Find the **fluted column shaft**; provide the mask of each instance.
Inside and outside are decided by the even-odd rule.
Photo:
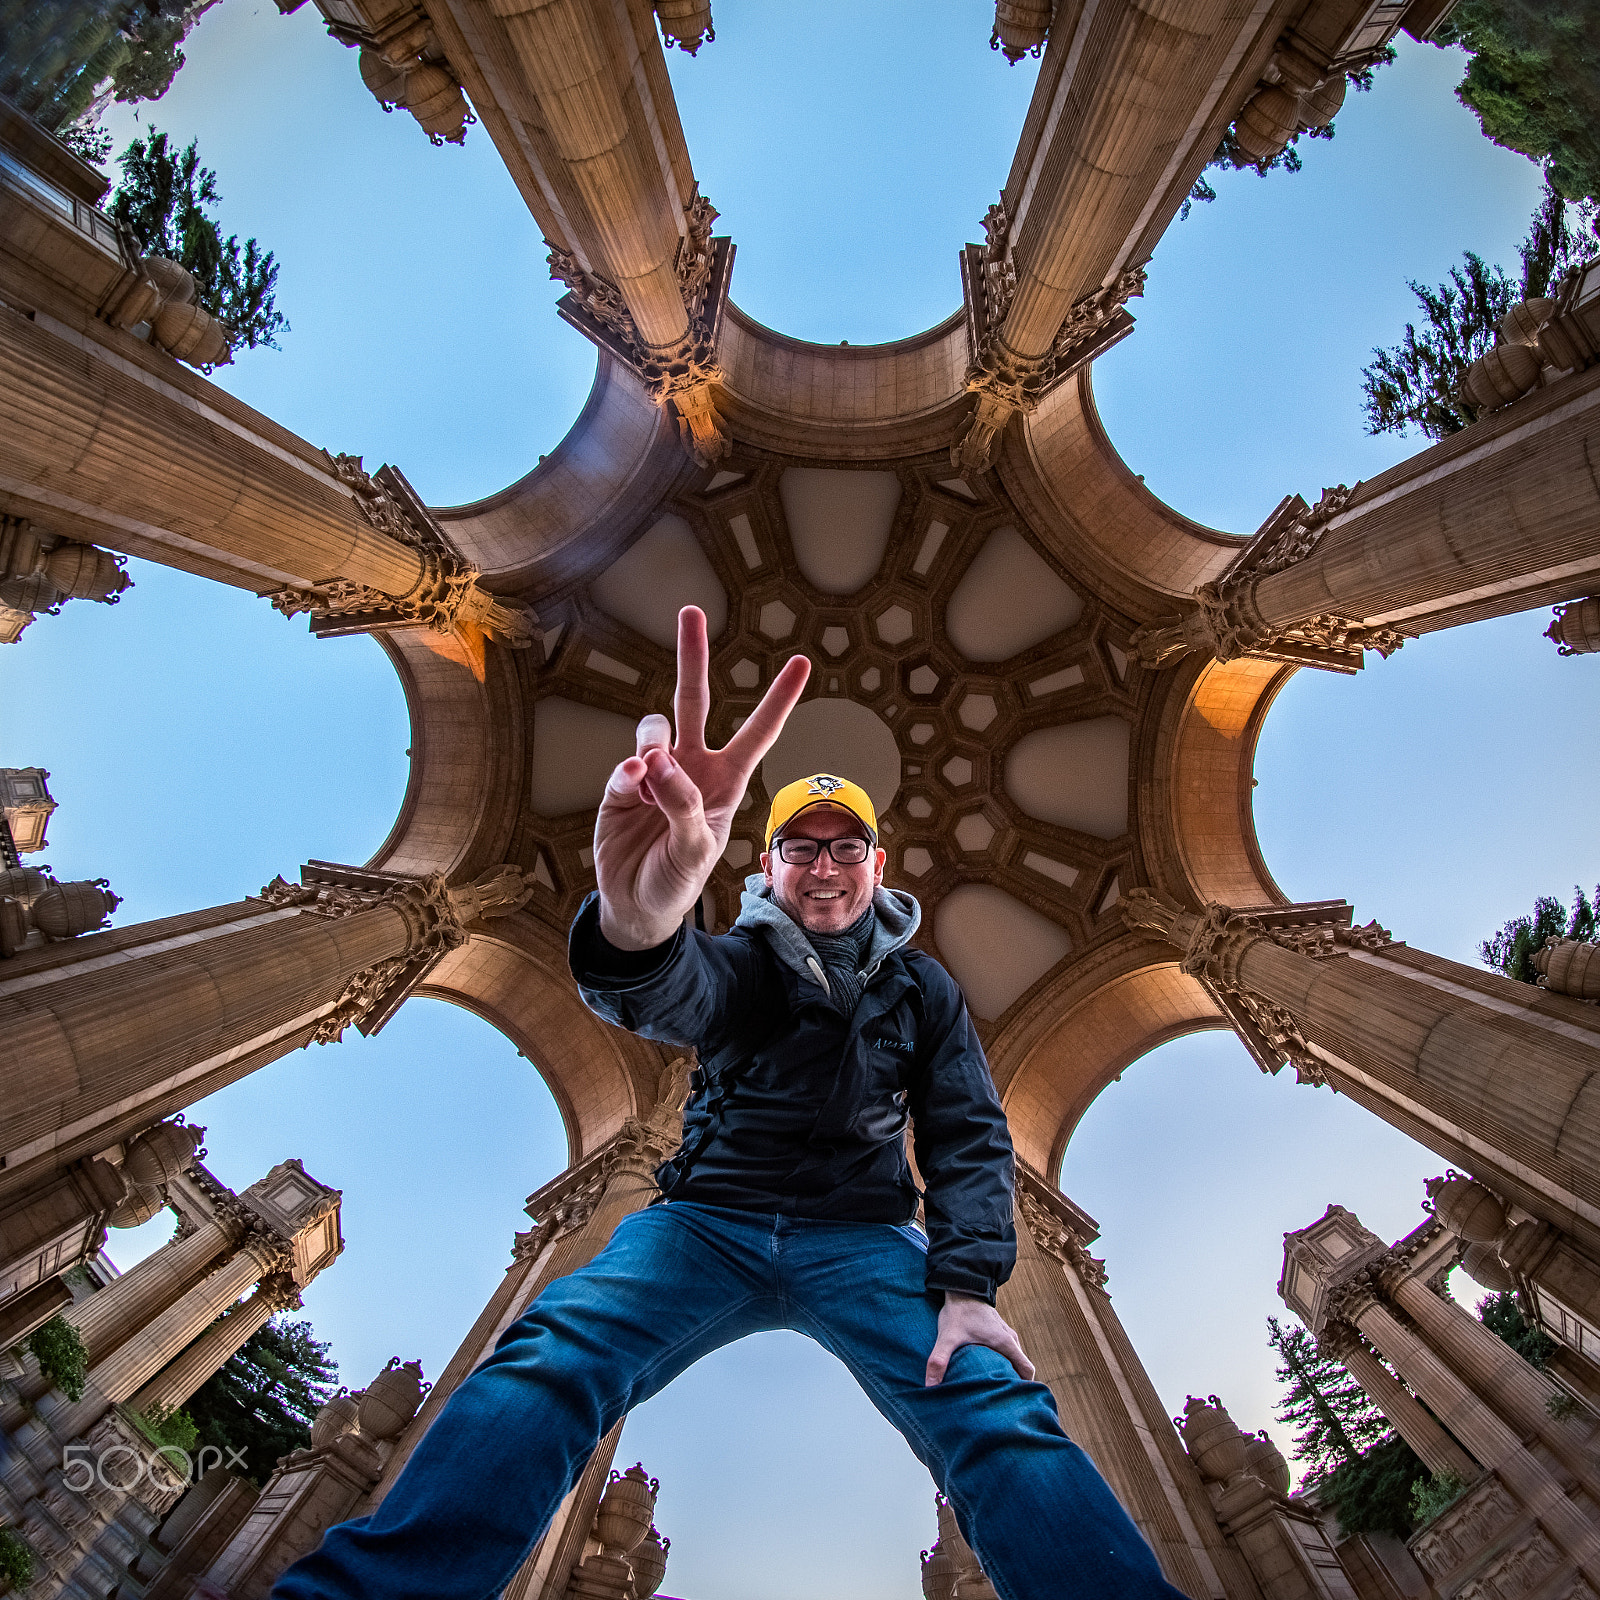
[[[370,525],[320,452],[202,382],[181,374],[164,379],[59,325],[49,327],[0,307],[0,435],[7,443],[0,469],[0,507],[53,526],[65,519],[77,535],[92,533],[96,543],[218,576],[218,561],[241,586],[265,589],[343,578],[398,597],[412,591],[425,571],[419,552]],[[197,403],[187,388],[196,387],[211,403]]]
[[[1261,936],[1246,948],[1237,966],[1240,987],[1290,1012],[1309,1041],[1330,1057],[1328,1076],[1337,1086],[1347,1071],[1381,1115],[1393,1107],[1396,1123],[1453,1159],[1463,1150],[1495,1174],[1495,1186],[1527,1199],[1552,1221],[1571,1220],[1592,1234],[1600,1224],[1600,1011],[1437,958],[1399,949],[1316,960]]]
[[[246,901],[235,920],[186,938],[158,939],[147,952],[128,948],[131,930],[80,940],[81,958],[12,978],[0,972],[0,1148],[9,1171],[22,1171],[26,1162],[101,1139],[112,1117],[159,1115],[190,1103],[207,1070],[277,1042],[278,1054],[305,1042],[307,1027],[337,999],[355,974],[408,951],[408,920],[386,903],[342,917],[322,917]],[[107,942],[118,955],[102,957]]]
[[[1591,1421],[1557,1420],[1546,1408],[1546,1402],[1561,1391],[1462,1306],[1439,1296],[1413,1277],[1399,1279],[1392,1291],[1394,1302],[1409,1316],[1432,1347],[1446,1356],[1460,1376],[1524,1437],[1538,1438],[1589,1492],[1600,1496],[1600,1470],[1590,1450],[1595,1429]]]
[[[1536,1517],[1554,1543],[1576,1563],[1592,1583],[1600,1574],[1600,1532],[1568,1498],[1552,1474],[1524,1447],[1521,1439],[1450,1369],[1416,1331],[1402,1324],[1389,1308],[1374,1300],[1357,1312],[1354,1321],[1360,1332],[1385,1356],[1479,1462],[1498,1477],[1512,1495]]]
[[[268,1247],[250,1238],[240,1250],[90,1370],[90,1383],[113,1402],[125,1401],[205,1329],[276,1264]]]
[[[492,0],[494,12],[503,19],[524,73],[545,116],[548,130],[594,225],[605,260],[595,264],[616,282],[644,344],[657,347],[674,345],[687,334],[689,324],[675,269],[680,227],[670,208],[656,154],[632,125],[605,43],[584,0]]]
[[[173,1239],[144,1260],[63,1314],[65,1319],[75,1327],[86,1348],[90,1367],[105,1359],[114,1349],[186,1293],[220,1254],[234,1244],[243,1230],[240,1224],[213,1217],[182,1238]]]
[[[248,1299],[234,1306],[136,1392],[128,1404],[150,1418],[176,1409],[188,1399],[262,1328],[283,1303],[281,1295],[266,1287],[258,1286]]]
[[[1452,1474],[1465,1481],[1473,1480],[1480,1467],[1392,1372],[1359,1340],[1350,1338],[1338,1358],[1417,1456],[1437,1476]]]
[[[1087,1452],[1153,1548],[1169,1581],[1192,1597],[1254,1595],[1255,1586],[1230,1558],[1209,1508],[1197,1515],[1178,1486],[1178,1474],[1194,1472],[1186,1457],[1180,1466],[1150,1447],[1149,1426],[1119,1378],[1114,1357],[1068,1278],[1068,1270],[1040,1247],[1027,1226],[1018,1219],[1016,1266],[997,1298],[999,1312],[1015,1328],[1040,1380],[1051,1388],[1066,1432]],[[1197,1478],[1192,1498],[1200,1508],[1207,1505]]]
[[[1101,6],[1081,54],[1076,54],[1075,84],[1056,91],[1067,99],[1050,144],[1039,148],[1024,184],[1013,172],[1013,186],[1036,191],[1018,223],[1014,248],[1018,284],[1001,333],[1006,346],[1019,357],[1034,358],[1045,355],[1073,304],[1097,290],[1127,259],[1137,237],[1152,232],[1152,218],[1140,229],[1141,216],[1161,196],[1160,181],[1215,83],[1218,66],[1235,30],[1222,27],[1229,9],[1218,0],[1149,0],[1143,4],[1114,0],[1113,7]]]
[[[1600,485],[1592,466],[1600,451],[1600,366],[1537,392],[1363,484],[1308,557],[1256,582],[1253,603],[1268,626],[1285,627],[1319,614],[1416,631],[1587,596],[1600,580]]]
[[[455,1388],[491,1353],[501,1334],[549,1284],[583,1267],[601,1251],[622,1219],[652,1202],[659,1193],[645,1159],[626,1161],[611,1174],[596,1207],[584,1224],[561,1237],[540,1254],[510,1270],[398,1442],[381,1479],[362,1506],[362,1515],[380,1504],[412,1453]]]

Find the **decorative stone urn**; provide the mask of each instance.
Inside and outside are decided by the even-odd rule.
[[[1470,1244],[1493,1244],[1505,1229],[1507,1219],[1504,1205],[1494,1193],[1482,1184],[1450,1170],[1443,1177],[1426,1180],[1425,1187],[1432,1202],[1435,1215],[1442,1224]]]
[[[1187,1449],[1204,1479],[1223,1482],[1248,1469],[1248,1448],[1246,1439],[1218,1398],[1213,1395],[1203,1401],[1193,1396],[1187,1397],[1184,1416],[1174,1419]]]
[[[634,1574],[632,1593],[634,1600],[651,1600],[664,1580],[671,1540],[664,1539],[652,1523],[644,1538],[633,1550],[628,1558]]]
[[[392,1440],[412,1420],[431,1384],[424,1383],[420,1361],[411,1361],[402,1365],[396,1356],[368,1387],[359,1401],[358,1420],[360,1431],[369,1441]]]
[[[921,1552],[921,1582],[925,1600],[954,1600],[959,1574],[957,1563],[945,1548],[942,1541],[936,1541],[931,1551]]]
[[[311,1445],[313,1449],[325,1449],[338,1439],[357,1429],[361,1394],[352,1394],[347,1387],[343,1387],[318,1410],[311,1427]]]
[[[1464,1252],[1460,1264],[1463,1270],[1481,1286],[1495,1293],[1505,1293],[1515,1288],[1515,1278],[1497,1254],[1494,1246],[1484,1243],[1471,1243]]]
[[[625,1473],[612,1471],[608,1487],[598,1506],[594,1528],[595,1535],[606,1548],[626,1556],[642,1542],[652,1525],[659,1480],[649,1478],[639,1462]]]
[[[1262,1430],[1259,1434],[1246,1436],[1246,1469],[1276,1494],[1288,1495],[1290,1483],[1290,1470],[1288,1462],[1266,1431]]]
[[[160,1123],[137,1136],[128,1146],[123,1163],[123,1173],[130,1183],[141,1186],[162,1186],[172,1181],[191,1165],[200,1149],[206,1131],[204,1127],[172,1121]]]

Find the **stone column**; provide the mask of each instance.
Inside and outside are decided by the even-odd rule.
[[[643,344],[660,349],[678,344],[689,328],[675,268],[680,231],[665,189],[655,150],[630,125],[627,103],[595,20],[584,0],[491,0],[494,13],[504,21],[520,65],[544,115],[545,126],[592,221],[605,265],[624,301]]]
[[[614,1140],[531,1196],[526,1207],[537,1226],[517,1239],[514,1263],[400,1439],[379,1481],[357,1514],[367,1515],[384,1499],[412,1453],[454,1390],[493,1350],[500,1337],[549,1284],[585,1265],[605,1246],[620,1220],[650,1203],[658,1193],[651,1172],[676,1146],[679,1132],[670,1125],[679,1110],[675,1105],[649,1122],[629,1121]],[[535,1562],[550,1541],[548,1536],[529,1558]]]
[[[1346,1322],[1379,1352],[1455,1438],[1549,1539],[1551,1563],[1566,1558],[1592,1583],[1600,1572],[1600,1529],[1568,1495],[1563,1481],[1525,1441],[1526,1433],[1498,1413],[1499,1395],[1477,1391],[1456,1365],[1464,1346],[1455,1331],[1422,1307],[1419,1295],[1438,1299],[1427,1285],[1450,1266],[1458,1246],[1432,1218],[1391,1250],[1344,1208],[1333,1205],[1316,1224],[1285,1237],[1285,1264],[1279,1294],[1318,1337],[1332,1324]],[[1449,1560],[1474,1556],[1497,1529],[1494,1516],[1484,1517]],[[1416,1291],[1404,1290],[1408,1308],[1423,1309],[1427,1324],[1415,1323],[1388,1300],[1408,1282]],[[1419,1550],[1423,1563],[1440,1571],[1440,1561]]]
[[[245,1221],[235,1215],[219,1215],[167,1244],[67,1312],[64,1318],[77,1329],[92,1367],[188,1292],[225,1251],[231,1251],[244,1232]]]
[[[1380,927],[1352,928],[1349,907],[1334,902],[1243,911],[1213,905],[1193,914],[1137,889],[1123,899],[1123,918],[1132,929],[1154,933],[1184,952],[1182,967],[1206,984],[1267,1071],[1291,1061],[1302,1081],[1329,1084],[1595,1248],[1600,1230],[1600,1009],[1394,943]]]
[[[1600,582],[1600,492],[1590,467],[1600,443],[1600,365],[1563,377],[1355,488],[1330,489],[1315,508],[1295,496],[1277,511],[1223,576],[1196,591],[1197,611],[1141,627],[1132,641],[1143,664],[1159,667],[1197,649],[1225,661],[1245,654],[1354,671],[1367,648],[1388,655],[1407,638],[1457,624],[1591,596]],[[1585,648],[1587,610],[1569,607],[1551,632],[1569,648]]]
[[[1103,1265],[1088,1255],[1080,1235],[1085,1226],[1030,1173],[1019,1175],[1017,1267],[998,1295],[998,1310],[1016,1329],[1041,1381],[1053,1391],[1065,1432],[1089,1454],[1154,1550],[1169,1581],[1194,1598],[1252,1596],[1258,1591],[1236,1554],[1226,1547],[1205,1493],[1159,1402],[1151,1413],[1139,1404],[1140,1392],[1151,1388],[1105,1295]]]
[[[127,1401],[131,1408],[151,1418],[176,1410],[233,1356],[277,1311],[297,1307],[301,1302],[292,1280],[280,1278],[260,1283],[249,1298],[233,1306],[192,1343],[148,1381]]]
[[[265,1275],[282,1270],[287,1264],[279,1240],[257,1232],[246,1237],[239,1250],[90,1369],[90,1381],[107,1399],[118,1403],[129,1400],[147,1381],[192,1342]]]
[[[311,1039],[330,1043],[351,1023],[368,1031],[381,1024],[442,953],[465,942],[468,921],[506,914],[525,902],[533,885],[509,866],[455,889],[438,876],[419,879],[313,862],[298,887],[276,879],[256,901],[78,940],[68,949],[27,952],[7,963],[0,984],[0,1195],[193,1101]]]
[[[1319,1338],[1319,1346],[1339,1360],[1362,1387],[1397,1432],[1435,1476],[1452,1474],[1468,1482],[1477,1476],[1480,1468],[1433,1416],[1347,1325],[1335,1324]]]
[[[1600,1464],[1593,1451],[1597,1425],[1591,1416],[1558,1421],[1547,1408],[1547,1402],[1563,1392],[1460,1305],[1396,1267],[1383,1278],[1397,1309],[1404,1312],[1430,1347],[1446,1355],[1453,1369],[1524,1438],[1537,1439],[1592,1496],[1600,1497]]]
[[[332,610],[392,611],[391,622],[429,622],[447,627],[460,615],[520,645],[533,643],[533,622],[516,603],[499,603],[476,585],[476,573],[452,553],[417,503],[365,474],[358,457],[330,457],[191,374],[133,361],[49,318],[31,319],[0,308],[0,433],[8,442],[0,472],[0,511],[32,523],[263,592],[309,595]]]

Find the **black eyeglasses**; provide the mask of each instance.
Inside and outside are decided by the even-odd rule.
[[[775,848],[780,860],[789,865],[810,865],[817,860],[824,842],[807,836],[777,839]],[[826,849],[837,865],[859,865],[867,860],[871,850],[871,841],[859,836],[844,836],[826,842]]]

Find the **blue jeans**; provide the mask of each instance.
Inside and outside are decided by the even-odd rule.
[[[509,1582],[544,1531],[603,1435],[702,1356],[748,1334],[783,1327],[807,1335],[841,1359],[949,1497],[960,1525],[1003,1600],[1094,1596],[1098,1600],[1183,1600],[1163,1578],[1151,1550],[1084,1453],[1063,1432],[1049,1388],[1020,1378],[1001,1356],[980,1345],[957,1350],[941,1385],[924,1387],[924,1366],[936,1338],[936,1300],[924,1290],[924,1251],[915,1228],[799,1219],[674,1202],[629,1215],[590,1265],[551,1283],[444,1405],[385,1500],[371,1516],[330,1528],[321,1546],[279,1578],[272,1600],[490,1600]]]

